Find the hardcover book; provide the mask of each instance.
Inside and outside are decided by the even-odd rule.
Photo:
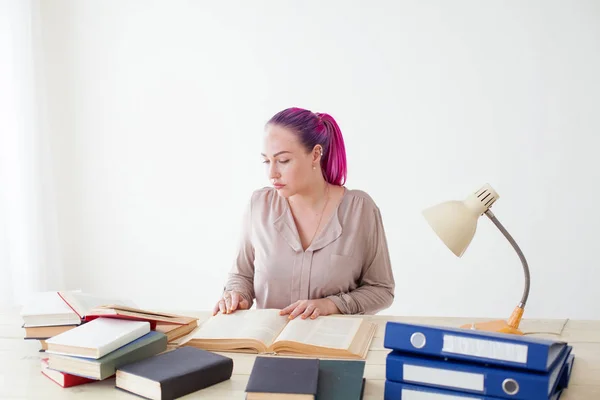
[[[70,356],[48,353],[48,363],[50,368],[75,375],[82,376],[98,380],[103,380],[114,375],[119,367],[135,362],[140,361],[160,353],[167,349],[167,336],[157,331],[151,331],[145,335],[113,351],[98,359]]]
[[[259,353],[272,353],[280,355],[292,355],[328,358],[365,359],[377,326],[361,318],[345,316],[322,316],[313,320],[297,318],[289,320],[287,316],[279,316],[279,310],[271,309],[241,310],[231,314],[218,314],[209,319],[182,345],[196,347],[207,350]]]
[[[233,360],[225,356],[190,347],[184,347],[162,353],[138,362],[132,363],[118,369],[116,375],[116,387],[149,399],[174,399],[230,379],[233,371]]]
[[[361,360],[320,360],[319,367],[319,376],[316,400],[361,400],[364,392],[365,377],[364,377],[365,361]]]
[[[88,378],[50,369],[48,363],[48,359],[44,357],[41,361],[41,370],[42,374],[62,387],[65,388],[76,386],[87,383],[95,382],[95,380]]]
[[[276,357],[264,357],[258,356],[255,361],[246,387],[246,400],[268,400],[272,399],[303,400],[314,400],[317,393],[319,377],[319,359],[290,358]]]
[[[99,318],[84,324],[46,340],[47,348],[47,353],[53,353],[92,358],[97,359],[125,345],[146,334],[150,331],[150,324],[146,321],[132,321],[107,318]]]

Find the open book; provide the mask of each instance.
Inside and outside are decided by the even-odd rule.
[[[86,293],[75,291],[59,291],[58,294],[69,307],[75,312],[83,323],[87,314],[94,308],[108,304],[118,304],[127,307],[135,307],[135,304],[129,300],[117,299]]]
[[[108,305],[104,306],[99,306],[89,310],[85,318],[86,321],[92,320],[99,317],[147,321],[151,323],[151,328],[165,334],[170,342],[188,334],[196,328],[198,324],[198,318],[148,310],[116,305]]]
[[[322,316],[315,319],[302,319],[298,317],[290,321],[287,316],[280,316],[277,309],[262,309],[260,310],[239,310],[231,314],[218,314],[210,318],[185,340],[182,345],[200,348],[205,350],[259,353],[272,353],[284,355],[309,356],[328,358],[365,359],[377,326],[363,318],[340,316]]]
[[[101,305],[88,310],[86,315],[86,319],[94,319],[98,317],[111,317],[123,319],[134,319],[145,320],[170,324],[181,325],[185,325],[195,321],[199,318],[177,315],[163,312],[159,312],[118,305]]]
[[[79,290],[71,291],[55,291],[39,292],[32,295],[27,302],[21,311],[21,315],[24,322],[24,328],[52,326],[81,325],[84,321],[84,317],[92,308],[106,304],[120,304],[126,306],[134,307],[136,305],[127,300],[121,300],[84,293]]]

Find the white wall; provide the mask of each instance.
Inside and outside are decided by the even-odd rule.
[[[474,1],[412,1],[356,2],[230,1],[226,2],[66,1],[43,2],[44,55],[51,106],[50,112],[60,209],[60,239],[70,287],[128,297],[147,307],[208,310],[216,301],[234,257],[242,210],[252,190],[268,184],[259,157],[263,125],[274,112],[293,105],[333,114],[344,132],[349,157],[349,187],[369,191],[382,210],[397,283],[396,299],[388,314],[507,317],[521,297],[522,266],[508,243],[486,218],[482,218],[474,241],[462,259],[455,258],[434,235],[420,215],[422,209],[443,200],[462,198],[488,181],[501,195],[493,210],[522,247],[531,267],[531,292],[526,317],[600,318],[598,247],[600,161],[596,157],[600,147],[598,109],[600,105],[600,8],[595,1],[480,2]]]

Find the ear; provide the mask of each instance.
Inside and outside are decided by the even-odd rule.
[[[315,145],[312,151],[312,162],[315,164],[319,165],[322,157],[322,153],[323,149],[321,145]]]

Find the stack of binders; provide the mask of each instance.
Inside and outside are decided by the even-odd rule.
[[[475,400],[494,399],[539,400],[558,400],[568,385],[574,359],[572,348],[565,342],[525,336],[464,329],[421,325],[396,322],[387,322],[383,346],[391,350],[386,359],[385,399],[404,400],[418,400],[431,399],[448,400],[469,399]]]

